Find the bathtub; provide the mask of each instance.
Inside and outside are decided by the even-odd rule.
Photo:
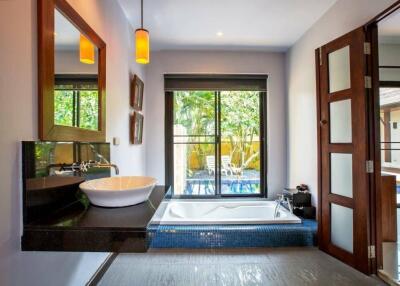
[[[282,224],[301,223],[301,220],[296,216],[292,214],[283,207],[280,208],[278,217],[274,219],[274,214],[276,203],[272,201],[262,200],[201,200],[203,199],[194,200],[172,199],[172,200],[163,202],[160,206],[152,220],[152,223],[170,225],[225,224]]]

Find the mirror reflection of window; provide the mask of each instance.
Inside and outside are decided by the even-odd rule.
[[[55,77],[54,100],[54,121],[56,125],[76,127],[91,130],[99,130],[99,105],[98,82],[98,48],[84,35],[66,18],[59,11],[55,10]]]

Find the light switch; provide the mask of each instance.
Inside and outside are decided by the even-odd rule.
[[[114,137],[113,140],[113,145],[117,146],[120,145],[120,138],[118,137]]]

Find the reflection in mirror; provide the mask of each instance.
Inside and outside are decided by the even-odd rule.
[[[55,43],[55,72],[54,101],[54,125],[77,127],[90,130],[99,130],[99,100],[98,77],[98,48],[88,39],[63,15],[59,11],[55,10],[55,29],[54,33]]]

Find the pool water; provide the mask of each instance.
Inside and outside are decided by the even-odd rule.
[[[225,175],[221,177],[221,194],[256,194],[260,193],[260,175],[259,171],[253,170],[244,170],[242,175],[239,176],[235,175]],[[207,171],[202,170],[194,172],[191,176],[186,178],[186,186],[183,193],[185,195],[215,195],[215,175],[209,175]]]

